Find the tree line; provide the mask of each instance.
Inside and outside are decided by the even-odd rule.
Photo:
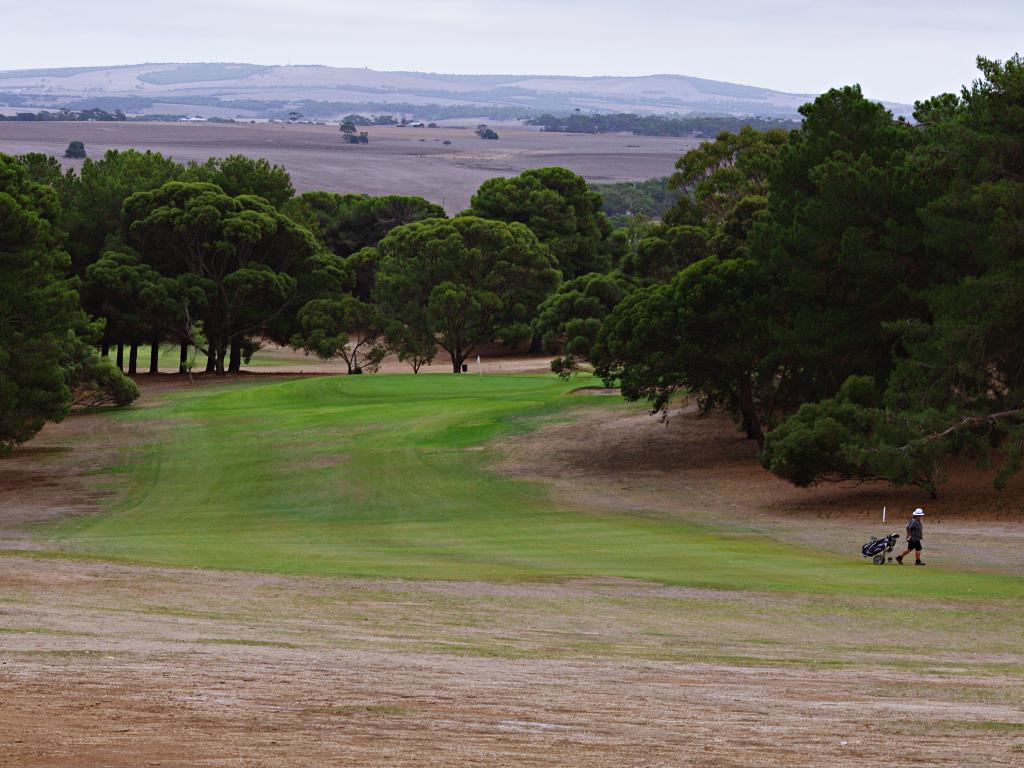
[[[645,136],[694,137],[712,137],[724,131],[737,132],[746,126],[756,130],[787,129],[796,128],[800,123],[795,120],[751,116],[707,115],[686,116],[672,115],[640,115],[633,113],[621,113],[587,114],[578,111],[567,115],[553,115],[547,113],[527,119],[526,124],[542,127],[544,131],[575,133],[628,133]]]
[[[390,350],[417,371],[444,349],[456,373],[479,346],[499,340],[511,345],[530,339],[537,308],[564,275],[608,267],[601,254],[610,228],[585,180],[563,169],[544,169],[486,183],[473,198],[474,208],[450,220],[440,207],[418,197],[311,192],[297,196],[286,170],[260,159],[237,156],[180,164],[155,152],[111,151],[99,159],[85,159],[80,170],[63,171],[57,159],[37,153],[2,157],[3,244],[0,265],[4,299],[0,304],[0,392],[3,408],[0,443],[4,450],[33,436],[46,420],[60,420],[72,405],[126,404],[139,394],[130,377],[147,369],[140,359],[148,349],[148,372],[159,372],[161,348],[177,345],[179,372],[190,373],[194,350],[205,354],[208,374],[236,372],[266,340],[303,349],[325,358],[343,357],[350,373],[373,372]]]
[[[800,109],[804,121],[797,130],[725,133],[680,158],[671,185],[690,189],[659,222],[634,228],[618,270],[568,280],[540,308],[545,345],[563,351],[555,370],[572,371],[585,359],[609,382],[618,381],[626,398],[644,399],[663,412],[678,393],[688,393],[704,410],[725,409],[759,447],[761,464],[800,487],[830,480],[884,480],[937,492],[949,456],[958,455],[998,466],[997,485],[1021,468],[1024,443],[1024,61],[1018,55],[1005,62],[978,58],[981,77],[958,94],[943,94],[916,104],[913,123],[899,119],[852,87],[831,90]]]
[[[140,346],[149,345],[153,371],[161,343],[205,351],[211,374],[235,370],[266,339],[346,361],[350,373],[375,370],[389,350],[417,370],[444,350],[456,373],[480,345],[497,341],[551,352],[553,370],[564,376],[590,368],[625,395],[664,412],[683,393],[705,410],[724,409],[758,448],[762,465],[799,486],[840,479],[882,479],[935,492],[950,454],[998,462],[1003,483],[1024,458],[1024,66],[1018,55],[1004,63],[978,58],[982,77],[959,92],[917,103],[913,122],[897,118],[854,86],[830,90],[802,108],[799,128],[726,131],[680,158],[668,185],[678,196],[658,220],[635,216],[616,228],[602,211],[602,197],[568,169],[545,168],[484,182],[464,212],[452,218],[424,199],[313,192],[297,196],[284,169],[236,156],[181,166],[155,153],[112,152],[70,174],[46,156],[4,157],[2,270],[20,269],[18,281],[5,276],[0,395],[4,400],[3,441],[20,441],[71,400],[73,353],[98,347],[93,364],[116,349],[134,373]],[[26,342],[45,330],[48,346]],[[25,317],[41,306],[38,328]],[[8,419],[9,402],[23,415]]]
[[[37,112],[19,112],[13,115],[0,114],[0,121],[38,122],[55,121],[68,122],[122,122],[128,119],[124,112],[118,109],[111,112],[98,108],[91,108],[76,110],[62,108],[55,111],[41,110]]]

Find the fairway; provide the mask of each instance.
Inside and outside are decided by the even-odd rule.
[[[34,736],[9,749],[16,763],[72,766],[162,764],[223,764],[225,754],[251,765],[329,765],[346,754],[346,764],[430,766],[482,764],[619,768],[633,763],[637,743],[658,759],[650,765],[805,766],[836,768],[877,763],[879,739],[920,740],[921,765],[1015,765],[1021,751],[1023,579],[1007,572],[962,570],[942,556],[954,538],[936,525],[928,568],[875,567],[849,550],[850,522],[812,516],[805,525],[828,529],[847,555],[791,541],[783,528],[764,527],[765,495],[734,492],[733,466],[741,483],[780,491],[743,457],[736,463],[713,446],[744,444],[728,423],[678,417],[667,426],[618,398],[573,395],[594,380],[533,376],[376,375],[262,379],[250,374],[233,379],[164,377],[149,386],[142,406],[65,420],[49,433],[47,448],[15,466],[45,473],[28,488],[42,500],[84,497],[76,515],[53,511],[17,528],[8,525],[0,572],[0,659],[12,673],[0,685],[14,728]],[[649,451],[680,451],[681,485],[668,482],[671,472],[626,447],[639,436]],[[600,456],[610,444],[613,458],[646,474],[619,476]],[[575,451],[595,462],[580,471],[558,454]],[[28,745],[57,745],[41,757]]]
[[[169,395],[161,405],[108,417],[133,420],[143,442],[126,450],[121,464],[104,479],[118,489],[107,512],[56,524],[47,533],[61,549],[100,557],[153,564],[315,575],[489,581],[538,581],[584,577],[622,577],[699,587],[896,596],[904,593],[909,581],[925,581],[933,598],[1016,598],[1023,592],[1019,578],[934,569],[925,573],[869,566],[859,560],[794,548],[734,526],[692,523],[681,516],[597,512],[560,505],[541,484],[502,476],[494,470],[495,440],[554,419],[570,419],[581,409],[622,407],[617,400],[569,396],[584,380],[567,384],[552,376],[365,376],[316,378],[182,391]]]

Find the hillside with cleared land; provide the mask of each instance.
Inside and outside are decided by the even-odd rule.
[[[794,119],[800,105],[813,99],[813,95],[792,93],[680,75],[661,74],[639,77],[576,77],[533,75],[463,75],[312,66],[263,66],[247,64],[166,63],[124,66],[0,71],[0,106],[15,110],[51,108],[101,108],[141,114],[190,114],[240,119],[285,116],[291,110],[302,110],[307,118],[328,119],[352,112],[406,111],[424,119],[474,116],[509,119],[543,113],[601,112],[749,115]]]

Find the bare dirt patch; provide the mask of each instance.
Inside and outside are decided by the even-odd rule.
[[[118,441],[116,427],[100,415],[76,414],[67,418],[60,424],[48,425],[41,436],[30,445],[16,448],[12,454],[0,461],[0,548],[36,546],[33,538],[20,526],[65,515],[89,514],[100,510],[107,493],[97,486],[93,475],[97,470],[109,467]],[[88,437],[91,448],[88,452],[73,450],[70,446]]]
[[[578,396],[620,396],[620,391],[618,388],[602,387],[581,387],[573,390],[570,394]]]
[[[849,644],[861,619],[840,604],[828,625],[806,619],[800,599],[780,597],[770,603],[694,590],[677,593],[632,581],[516,586],[326,580],[4,558],[0,568],[0,763],[23,766],[245,765],[250,766],[378,765],[653,766],[877,765],[879,740],[894,739],[922,765],[1014,765],[1023,691],[1019,677],[981,664],[994,634],[979,636],[978,655],[967,660],[939,649],[950,637],[940,629],[923,632],[910,649],[897,637],[861,649]],[[917,663],[914,693],[903,696],[892,682]],[[776,611],[779,622],[759,628],[748,617],[752,611]],[[870,618],[862,631],[879,632]],[[927,669],[914,661],[927,653]]]

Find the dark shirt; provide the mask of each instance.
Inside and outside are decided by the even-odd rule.
[[[908,523],[906,527],[908,541],[921,541],[923,538],[923,524],[919,517],[913,517]]]

